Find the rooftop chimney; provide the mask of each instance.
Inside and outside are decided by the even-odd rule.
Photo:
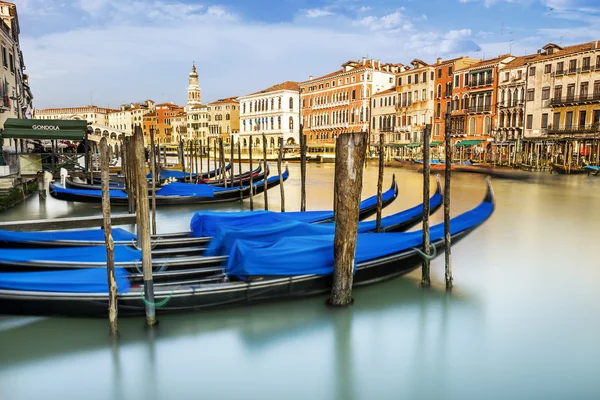
[[[362,64],[363,66],[366,65],[366,57],[362,57]]]
[[[441,64],[442,59],[443,58],[439,57],[437,59],[437,64]]]
[[[377,68],[380,69],[381,69],[381,65],[380,60],[377,60]]]
[[[313,80],[313,76],[311,74],[309,77],[309,81]]]

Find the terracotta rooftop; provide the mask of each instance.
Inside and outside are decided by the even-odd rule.
[[[477,69],[489,66],[492,66],[499,63],[505,59],[513,56],[510,54],[504,54],[497,57],[479,62],[480,63],[473,64],[460,69],[461,71],[466,70]]]
[[[447,60],[442,60],[439,64],[437,63],[433,64],[433,66],[438,67],[442,66],[446,66],[449,64],[455,63],[455,62],[468,57],[462,56],[460,56],[462,57],[459,57]],[[481,61],[483,60],[478,60]]]
[[[390,89],[389,89],[376,93],[372,95],[373,97],[382,95],[386,95],[391,93],[395,93],[396,92],[396,88],[392,88]]]
[[[516,68],[521,67],[534,60],[537,56],[537,55],[533,54],[535,55],[529,55],[518,57],[506,65],[505,68],[508,69]]]
[[[382,72],[387,72],[385,70],[385,66],[394,67],[399,67],[403,66],[402,64],[382,63],[379,60],[366,59],[357,61],[351,60],[346,62],[342,64],[342,68],[335,71],[331,73],[314,78],[300,83],[300,85],[309,85],[312,81],[319,80],[335,76],[346,72],[355,71],[363,69],[375,69]],[[351,67],[350,71],[345,71],[346,67]],[[393,73],[392,70],[388,72]]]
[[[261,94],[266,93],[282,90],[289,90],[298,91],[299,89],[299,82],[287,81],[282,83],[275,85],[263,90],[250,94],[251,95]]]
[[[224,103],[238,103],[237,98],[237,96],[232,96],[234,97],[223,98],[225,99],[219,99],[213,102],[209,103],[209,105]]]
[[[543,48],[555,47],[553,54],[541,53],[543,54],[535,54],[533,59],[532,59],[527,62],[535,62],[555,58],[562,57],[570,55],[587,51],[596,50],[600,50],[600,41],[594,41],[585,43],[562,47],[550,43]]]

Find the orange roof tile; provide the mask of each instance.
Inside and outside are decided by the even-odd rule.
[[[386,95],[391,93],[395,93],[396,92],[396,88],[390,88],[392,89],[388,89],[381,92],[376,93],[372,95],[373,97],[381,95]]]
[[[250,94],[250,95],[254,95],[259,94],[282,90],[289,90],[298,91],[300,86],[298,82],[291,81],[287,81],[282,83],[274,85],[266,89]]]
[[[213,102],[207,103],[210,105],[222,103],[238,103],[237,98],[237,96],[233,96],[231,97],[226,98],[222,99],[219,99]]]

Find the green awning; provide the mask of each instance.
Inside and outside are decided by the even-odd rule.
[[[476,145],[483,142],[483,140],[463,140],[455,145],[456,147],[460,147]]]
[[[44,120],[22,119],[8,118],[4,124],[4,129],[1,134],[2,138],[25,139],[78,140],[83,140],[87,130],[87,120]]]
[[[423,144],[419,143],[411,143],[406,146],[409,148],[414,148],[419,147]]]
[[[430,147],[434,147],[442,144],[442,142],[436,141],[430,143]]]

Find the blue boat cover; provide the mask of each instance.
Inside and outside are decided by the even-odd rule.
[[[585,165],[585,169],[593,170],[598,171],[600,170],[600,167],[598,166],[587,165],[586,167]]]
[[[227,266],[227,273],[232,276],[236,276],[242,279],[251,276],[289,276],[309,274],[317,274],[321,275],[332,274],[334,262],[333,242],[335,235],[321,235],[319,236],[294,236],[284,237],[274,242],[264,242],[240,239],[235,241],[230,253]],[[422,232],[418,231],[397,233],[359,233],[357,243],[355,259],[355,268],[357,263],[379,258],[422,246]],[[485,221],[493,213],[494,205],[488,202],[484,202],[475,208],[452,219],[451,224],[451,234],[455,234],[475,227]],[[431,239],[432,243],[444,238],[444,225],[441,223],[430,228]]]
[[[191,173],[187,172],[185,173],[181,170],[161,169],[160,174],[160,179],[181,179],[185,177],[189,177]],[[148,179],[152,179],[152,172],[146,175]],[[228,170],[232,167],[230,163],[226,165],[226,170]],[[207,173],[213,175],[216,170],[212,170]],[[196,177],[198,174],[193,172],[192,177]]]
[[[15,264],[36,261],[44,261],[60,263],[76,263],[99,262],[106,263],[106,248],[103,246],[83,246],[81,247],[55,248],[15,249],[0,249],[0,263],[8,263]],[[115,263],[141,261],[141,251],[125,245],[114,246],[114,257]]]
[[[334,215],[332,211],[281,212],[261,211],[237,212],[207,212],[196,212],[189,223],[192,237],[213,237],[217,235],[220,227],[234,227],[247,228],[259,225],[272,224],[287,221],[296,221],[308,223],[313,223],[322,221],[332,219]],[[373,196],[361,202],[360,209],[363,210],[377,204],[377,196]],[[382,194],[383,202],[388,201],[395,196],[395,189],[390,189]],[[417,213],[422,212],[417,210]]]
[[[102,198],[102,190],[75,189],[71,188],[65,188],[57,184],[54,184],[54,188],[53,190],[57,193],[80,195],[92,197],[97,197]],[[110,189],[109,192],[111,198],[127,198],[127,194],[124,191],[116,189]]]
[[[225,255],[229,254],[236,240],[250,240],[254,242],[263,242],[272,243],[283,237],[292,236],[334,235],[335,231],[335,223],[312,224],[298,221],[289,220],[279,222],[275,221],[271,224],[248,226],[234,226],[219,225],[204,254],[210,256]],[[421,215],[423,211],[423,205],[421,204],[412,208],[381,219],[381,226],[384,230],[409,221]],[[376,220],[359,222],[358,227],[358,233],[374,232],[376,228]],[[431,208],[441,205],[442,198],[441,194],[436,194],[430,199]],[[285,215],[286,213],[278,213]]]
[[[0,242],[9,242],[16,243],[35,242],[72,241],[80,241],[84,242],[91,241],[104,241],[104,229],[87,229],[85,230],[73,230],[51,231],[19,232],[0,230]],[[126,241],[135,240],[136,235],[121,228],[112,228],[113,241]]]
[[[173,182],[163,186],[156,191],[156,196],[181,196],[204,197],[208,197],[212,198],[216,192],[219,192],[235,190],[237,188],[224,188],[207,185],[189,183]]]
[[[49,292],[86,293],[108,293],[107,273],[106,269],[98,268],[90,269],[34,272],[0,273],[0,289]],[[130,289],[131,285],[127,277],[127,271],[121,268],[115,268],[115,276],[118,293],[127,293]]]

